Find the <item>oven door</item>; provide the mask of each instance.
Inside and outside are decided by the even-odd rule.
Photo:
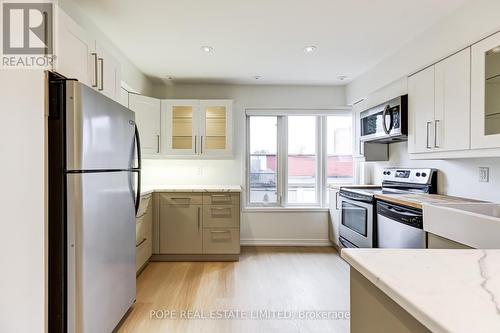
[[[340,237],[351,243],[355,246],[361,248],[373,248],[373,204],[365,202],[353,200],[346,198],[341,198],[341,214]]]

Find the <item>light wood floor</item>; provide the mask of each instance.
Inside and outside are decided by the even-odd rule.
[[[349,333],[349,319],[340,319],[304,320],[299,318],[289,319],[170,319],[165,311],[170,311],[180,317],[183,310],[194,310],[191,316],[199,315],[207,316],[224,314],[223,310],[234,311],[224,313],[228,316],[236,314],[236,310],[245,311],[246,317],[255,316],[259,310],[278,311],[290,311],[282,315],[299,315],[300,311],[317,311],[344,312],[349,310],[349,273],[348,266],[339,256],[333,248],[323,247],[243,247],[239,262],[151,262],[138,278],[136,303],[117,332],[130,332],[153,333],[160,332],[171,333],[212,332],[216,333],[231,332],[265,333],[298,332],[324,332]],[[151,311],[156,311],[156,317],[151,318]]]

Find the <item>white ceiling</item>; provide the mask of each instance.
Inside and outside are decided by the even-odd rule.
[[[469,0],[147,0],[75,0],[81,8],[94,22],[136,66],[148,76],[162,78],[171,75],[178,81],[196,82],[203,81],[238,83],[291,84],[343,84],[363,73],[394,52],[422,32]],[[302,50],[309,45],[316,45],[318,50],[308,55]],[[205,44],[216,49],[213,53],[205,54],[200,49]],[[350,78],[342,82],[337,78],[343,74]],[[254,76],[262,76],[260,80],[255,80]]]

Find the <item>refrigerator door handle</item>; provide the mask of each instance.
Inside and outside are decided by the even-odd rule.
[[[142,165],[141,148],[140,137],[137,125],[135,125],[135,140],[137,151],[137,155],[138,163],[136,168],[134,169],[141,169]]]
[[[142,163],[140,137],[137,125],[135,125],[135,140],[137,151],[137,167],[132,169],[132,173],[133,172],[137,173],[137,186],[136,190],[135,209],[136,216],[139,209],[139,206],[141,194],[141,171]]]
[[[135,215],[137,215],[139,208],[140,201],[141,195],[141,170],[139,169],[135,169],[131,171],[134,173],[137,173],[137,185],[136,189],[135,208]]]

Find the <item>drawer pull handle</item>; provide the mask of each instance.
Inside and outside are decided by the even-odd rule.
[[[192,199],[188,197],[173,197],[170,199],[175,200],[186,200],[190,201]]]
[[[219,234],[226,233],[230,233],[230,230],[212,230],[209,232]]]
[[[136,248],[141,246],[147,239],[148,238],[143,238],[137,245],[136,243]]]

